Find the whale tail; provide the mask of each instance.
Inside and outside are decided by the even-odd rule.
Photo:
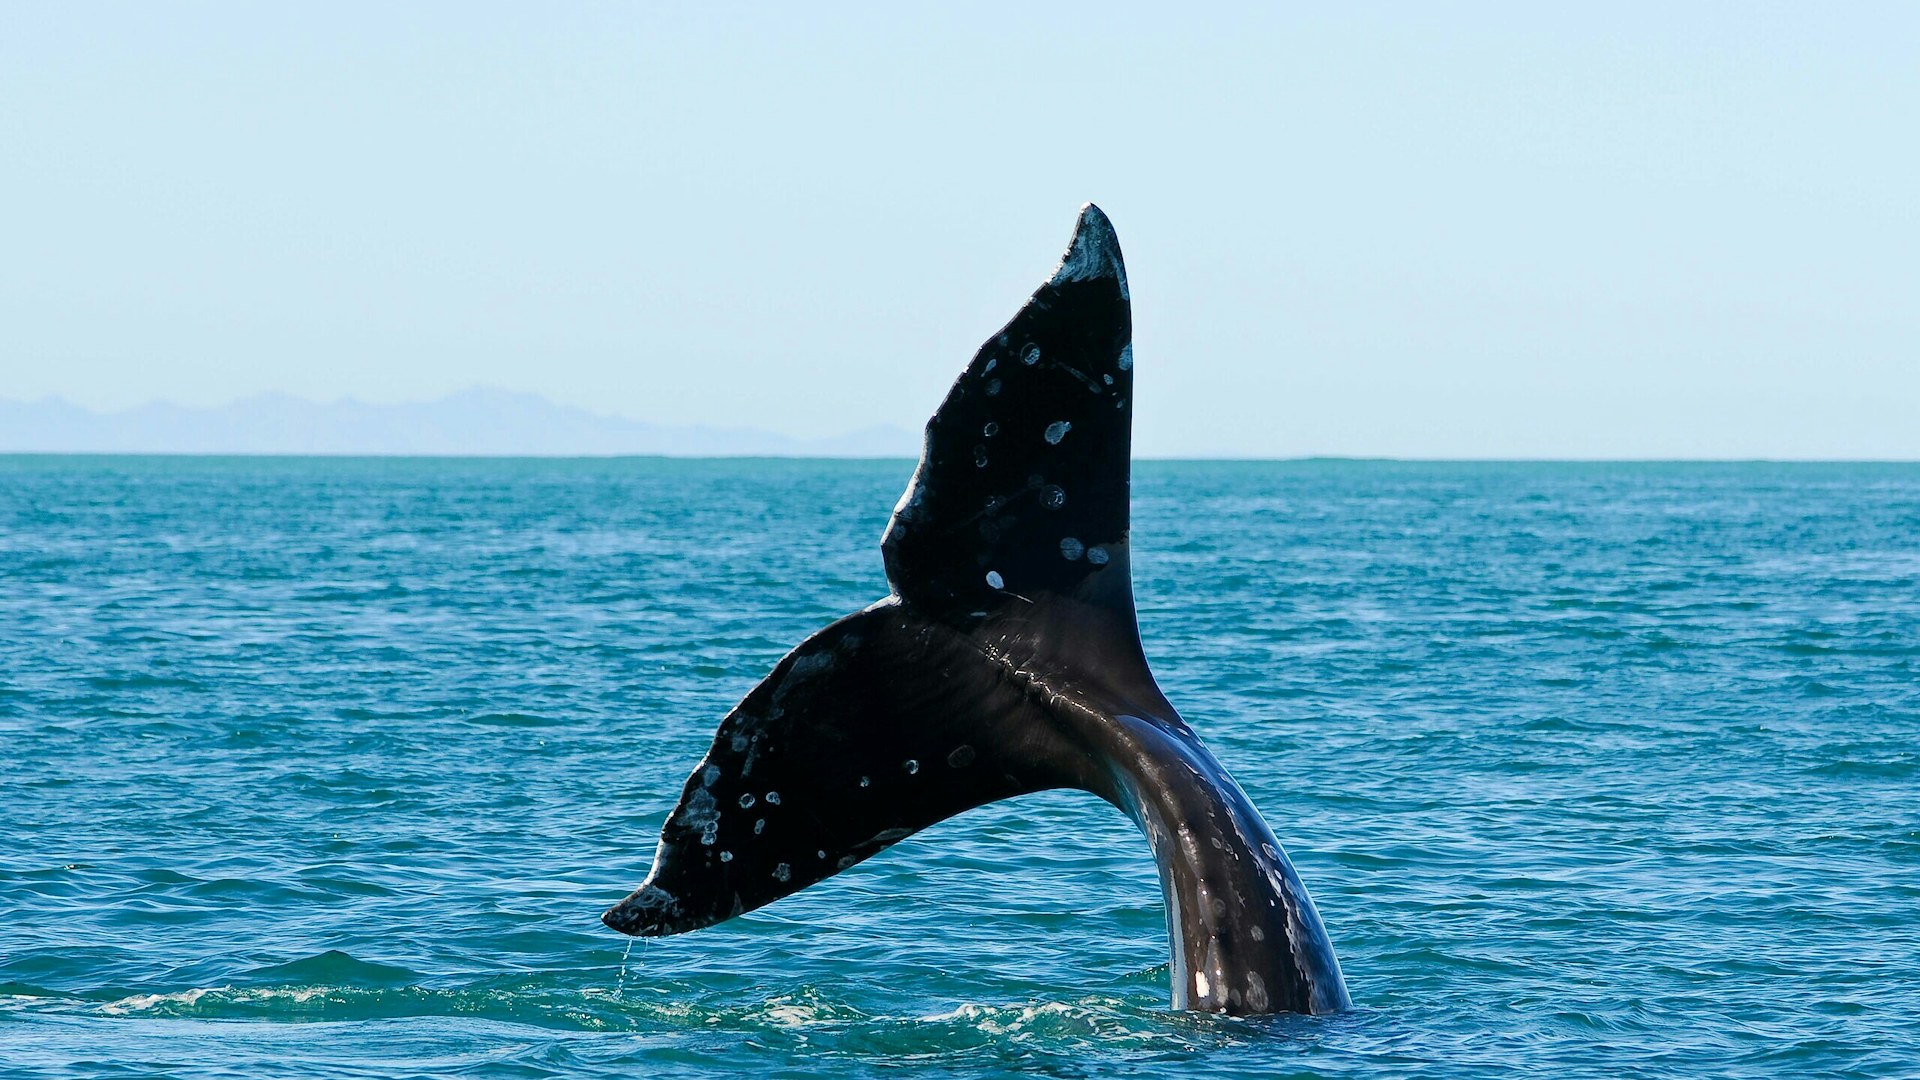
[[[855,864],[921,829],[977,806],[1040,789],[1071,787],[1092,791],[1130,813],[1149,836],[1167,893],[1178,1006],[1239,1011],[1331,1011],[1345,1005],[1345,991],[1311,903],[1257,813],[1160,693],[1147,666],[1136,623],[1128,549],[1132,358],[1129,295],[1119,246],[1106,216],[1089,203],[1060,264],[1011,321],[981,347],[927,425],[922,459],[881,540],[891,596],[814,634],[795,649],[727,715],[665,824],[651,873],[641,887],[602,917],[615,930],[649,937],[695,930],[763,906]],[[1214,865],[1228,849],[1247,849],[1246,859]],[[1219,842],[1194,848],[1196,828]]]
[[[966,809],[1030,791],[1083,784],[1085,768],[1036,690],[1035,678],[1076,669],[1075,682],[1092,687],[1122,669],[1133,689],[1159,701],[1137,639],[1127,553],[1132,367],[1128,296],[1118,243],[1103,213],[1088,205],[1061,265],[1012,320],[982,346],[927,425],[922,459],[885,532],[882,546],[892,597],[820,630],[791,653],[729,713],[666,824],[649,883],[605,917],[616,930],[653,936],[697,929],[764,905],[852,865],[904,837]]]

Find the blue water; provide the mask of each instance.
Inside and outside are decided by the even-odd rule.
[[[1317,898],[1357,1005],[1339,1017],[1232,1020],[1168,1012],[1164,916],[1147,846],[1117,812],[1077,792],[1035,796],[953,819],[814,889],[720,928],[632,947],[596,919],[645,875],[661,820],[720,717],[795,641],[884,593],[876,540],[910,463],[0,458],[0,1070],[18,1076],[871,1075],[1381,1076],[1920,1075],[1920,467],[1856,465],[1141,464],[1136,477],[1136,578],[1147,648],[1163,687],[1261,807]]]

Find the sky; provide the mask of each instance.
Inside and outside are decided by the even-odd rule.
[[[1165,5],[119,4],[0,4],[0,398],[62,397],[98,410],[162,400],[205,407],[260,393],[397,403],[489,385],[652,423],[746,426],[813,438],[884,424],[917,429],[975,350],[1049,273],[1085,200],[1109,212],[1127,257],[1135,317],[1136,451],[1144,456],[1920,458],[1920,4],[1226,5],[1176,16]]]

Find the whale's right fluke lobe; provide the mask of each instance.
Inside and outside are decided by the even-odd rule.
[[[1132,389],[1131,317],[1124,265],[1111,225],[1097,206],[1084,207],[1071,244],[1058,269],[1008,324],[982,346],[927,425],[923,459],[882,540],[888,573],[896,594],[930,614],[960,622],[1037,593],[1074,596],[1108,609],[1111,620],[1133,624],[1127,553]]]
[[[1113,228],[1098,206],[1083,207],[1071,243],[1053,274],[1006,325],[983,344],[926,426],[923,457],[883,536],[882,550],[893,592],[920,613],[986,642],[989,651],[1020,670],[1047,670],[1099,691],[1117,709],[1173,715],[1150,675],[1139,639],[1131,581],[1129,523],[1133,364],[1130,299],[1123,258]]]
[[[641,887],[602,918],[622,933],[657,936],[699,929],[756,908],[841,871],[921,829],[973,807],[1031,791],[1068,786],[1093,792],[1127,812],[1145,831],[1159,867],[1167,904],[1175,1007],[1244,1013],[1336,1011],[1347,1004],[1345,987],[1314,906],[1259,812],[1159,692],[1141,649],[1131,585],[1128,517],[1133,355],[1128,287],[1118,244],[1104,213],[1085,206],[1066,257],[1016,316],[984,344],[927,425],[923,458],[881,541],[892,596],[825,628],[794,649],[726,718],[664,826],[651,873]]]

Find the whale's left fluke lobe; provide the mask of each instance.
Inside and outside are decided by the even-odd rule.
[[[1044,716],[962,639],[936,634],[899,605],[881,605],[830,625],[794,651],[726,717],[709,752],[694,770],[664,828],[651,875],[638,891],[603,916],[608,925],[625,933],[652,936],[695,930],[765,905],[859,862],[914,832],[967,809],[1026,792],[1058,786],[1071,774],[1045,745]]]
[[[666,935],[702,928],[764,905],[841,871],[919,830],[976,806],[1036,790],[1069,786],[1096,793],[1136,819],[1152,844],[1168,905],[1175,1006],[1232,1012],[1337,1011],[1348,999],[1314,905],[1258,812],[1160,693],[1141,650],[1130,578],[1129,491],[1133,363],[1129,290],[1119,246],[1105,214],[1088,204],[1061,263],[1012,320],[981,347],[927,425],[922,459],[881,540],[891,596],[818,632],[795,649],[727,715],[665,824],[650,875],[602,919],[625,934]]]

